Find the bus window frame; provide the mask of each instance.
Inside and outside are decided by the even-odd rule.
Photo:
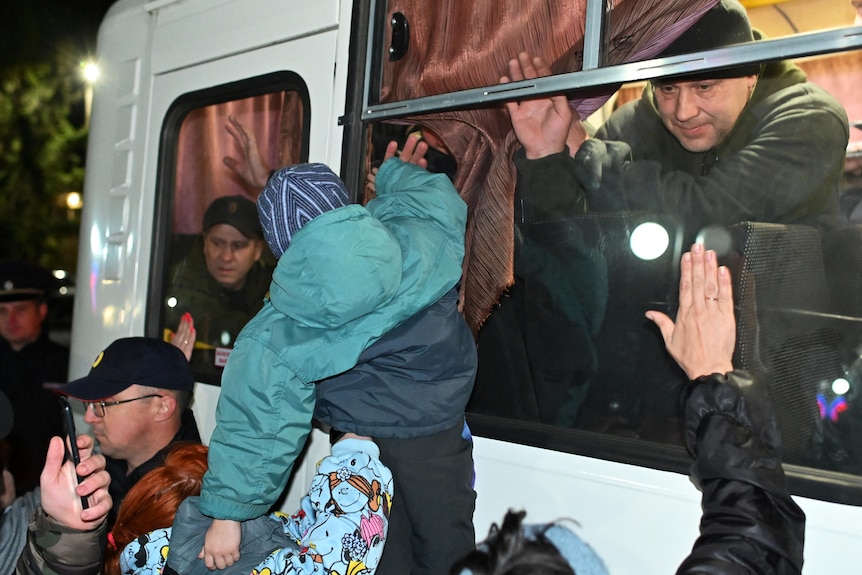
[[[308,160],[312,112],[308,88],[301,76],[291,71],[278,71],[260,76],[214,86],[184,94],[175,99],[166,112],[160,132],[159,154],[157,166],[156,194],[153,224],[153,246],[151,255],[145,330],[147,336],[162,339],[165,326],[164,299],[167,288],[168,263],[171,259],[170,247],[173,230],[177,158],[180,129],[188,114],[195,110],[209,106],[280,92],[294,92],[301,98],[303,109],[302,141],[299,159],[303,162]],[[221,381],[214,381],[208,376],[202,378],[196,373],[196,379],[202,383],[219,386]]]
[[[375,46],[383,46],[382,38],[368,44],[366,61],[369,66],[377,64],[378,68],[371,68],[370,77],[376,81],[366,81],[362,108],[361,121],[371,122],[494,104],[513,100],[606,87],[614,87],[626,83],[646,80],[667,75],[684,74],[726,67],[729,63],[740,65],[790,59],[862,49],[862,26],[848,26],[833,29],[759,41],[706,51],[589,69],[534,79],[482,87],[445,94],[388,102],[384,104],[376,103],[382,72],[376,59],[371,56]],[[586,37],[584,62],[602,61],[604,56],[592,54],[591,45],[598,41]],[[588,9],[587,15],[594,19],[603,15]],[[587,32],[597,27],[594,21],[587,21]],[[372,22],[369,33],[377,35]],[[376,91],[372,93],[372,83],[377,85]]]

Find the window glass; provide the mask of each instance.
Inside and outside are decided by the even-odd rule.
[[[715,250],[734,275],[738,330],[735,366],[753,371],[767,383],[784,440],[784,455],[796,494],[862,503],[862,448],[855,439],[862,424],[862,266],[862,101],[853,88],[862,82],[862,54],[859,50],[765,64],[758,82],[744,89],[736,110],[722,105],[707,112],[716,122],[743,110],[745,120],[702,149],[690,141],[688,152],[681,144],[698,130],[662,125],[658,110],[663,96],[646,83],[626,85],[588,122],[594,140],[607,143],[599,157],[607,163],[518,164],[518,143],[502,105],[481,106],[381,122],[372,126],[372,163],[378,159],[387,140],[419,129],[432,147],[431,169],[448,173],[470,208],[464,281],[464,314],[477,337],[480,365],[468,412],[475,431],[482,435],[679,471],[687,469],[679,400],[689,382],[665,352],[658,329],[643,315],[649,309],[675,314],[679,257],[696,240]],[[463,25],[429,15],[411,17],[409,2],[392,1],[388,8],[401,10],[416,24],[404,59],[384,62],[379,100],[385,102],[496,84],[515,45],[522,47],[525,25],[514,25],[510,45],[466,17]],[[855,24],[856,10],[850,2],[792,0],[783,2],[746,2],[754,26],[772,38]],[[627,125],[611,112],[640,98],[646,88],[654,103],[653,117]],[[702,97],[735,84],[728,80],[720,89],[701,81],[688,86]],[[513,24],[523,12],[501,6],[502,14],[480,15]],[[589,88],[567,96],[577,112],[594,94]],[[556,42],[563,34],[538,35],[533,43]],[[626,2],[614,2],[619,17]],[[837,484],[857,494],[837,493]]]
[[[196,338],[190,362],[199,380],[217,385],[238,333],[261,307],[268,290],[275,261],[263,238],[256,210],[256,199],[271,168],[303,161],[306,155],[308,127],[308,102],[302,89],[280,89],[264,93],[250,80],[245,92],[254,94],[224,101],[219,99],[218,88],[203,96],[198,94],[180,107],[176,126],[174,174],[170,179],[172,195],[166,203],[170,229],[165,245],[161,307],[163,336],[172,339],[186,313],[191,315]],[[294,77],[288,84],[297,84]]]

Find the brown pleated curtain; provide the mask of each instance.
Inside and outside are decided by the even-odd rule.
[[[225,195],[244,195],[255,201],[261,190],[247,188],[222,162],[225,155],[240,159],[242,155],[235,142],[226,129],[228,116],[232,115],[241,121],[257,138],[260,150],[269,166],[276,167],[301,162],[302,128],[304,120],[302,100],[296,92],[288,91],[237,100],[195,109],[185,117],[181,126],[177,151],[177,164],[175,185],[173,233],[191,234],[200,233],[204,211],[215,198]]]
[[[405,58],[395,62],[385,61],[380,102],[395,101],[496,84],[502,75],[508,75],[508,61],[522,51],[545,58],[555,73],[578,71],[582,66],[586,0],[469,0],[389,0],[387,14],[399,12],[407,17],[410,27],[410,46]],[[502,105],[488,108],[449,112],[412,117],[410,121],[437,133],[458,163],[455,185],[468,205],[469,212],[462,292],[463,311],[475,335],[513,279],[513,206],[515,171],[511,158],[517,143]],[[612,65],[655,57],[718,0],[613,0],[607,63]],[[613,93],[613,89],[570,102],[583,119],[601,106]]]

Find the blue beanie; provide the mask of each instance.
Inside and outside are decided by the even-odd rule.
[[[570,529],[557,523],[548,524],[526,524],[522,526],[522,534],[526,540],[535,541],[543,538],[553,545],[564,560],[569,564],[576,575],[609,575],[609,571],[601,558],[592,548]],[[458,575],[473,575],[471,568],[463,568]],[[487,542],[479,543],[478,550],[487,552]]]
[[[271,177],[257,200],[258,214],[265,238],[274,256],[278,259],[290,245],[293,235],[312,219],[328,211],[348,205],[349,197],[342,181],[330,168],[323,164],[312,163],[310,164],[299,164],[278,170]]]
[[[537,524],[535,525],[524,525],[523,530],[526,537],[535,540],[541,534],[556,547],[562,556],[566,559],[577,575],[608,575],[608,570],[600,556],[585,542],[569,528],[558,524],[547,525]]]

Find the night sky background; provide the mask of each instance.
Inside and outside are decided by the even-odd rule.
[[[73,50],[82,54],[82,59],[88,54],[94,53],[98,27],[103,17],[114,0],[3,0],[0,4],[0,70],[12,66],[50,58],[59,50]]]
[[[71,192],[82,192],[88,130],[85,111],[85,84],[80,65],[95,56],[98,27],[114,0],[0,0],[0,260],[23,260],[41,264],[47,268],[75,271],[80,211],[67,208],[65,199]]]

